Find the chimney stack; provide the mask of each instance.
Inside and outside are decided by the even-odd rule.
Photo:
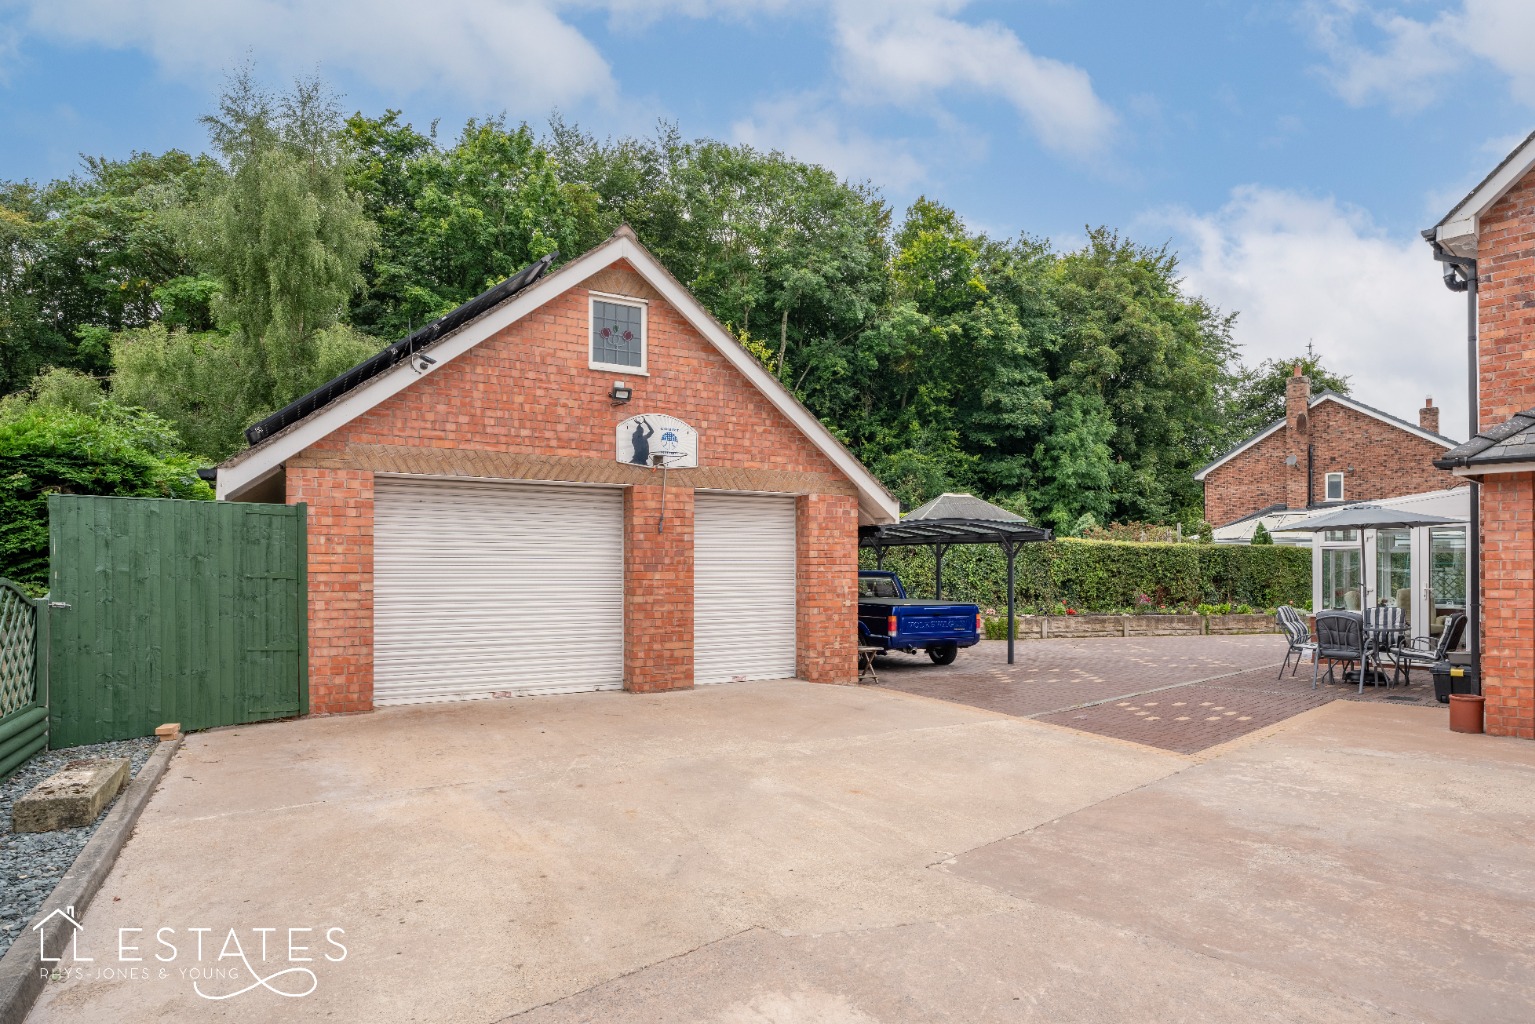
[[[1434,406],[1432,397],[1426,397],[1424,406],[1419,413],[1420,428],[1435,434],[1439,434],[1439,409]]]
[[[1309,407],[1311,394],[1309,378],[1303,375],[1301,364],[1295,364],[1291,378],[1286,381],[1286,419],[1287,453],[1285,477],[1286,481],[1286,504],[1289,509],[1302,509],[1308,507],[1308,475],[1309,467],[1308,450],[1310,443]]]

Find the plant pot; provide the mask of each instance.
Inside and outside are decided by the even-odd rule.
[[[1450,729],[1455,732],[1477,734],[1483,733],[1485,698],[1481,695],[1452,693],[1449,697],[1449,705]]]

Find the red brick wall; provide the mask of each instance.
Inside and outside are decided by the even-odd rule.
[[[1322,401],[1310,409],[1310,441],[1315,447],[1312,493],[1317,504],[1326,500],[1325,479],[1328,472],[1344,472],[1345,501],[1364,501],[1462,486],[1465,482],[1432,466],[1432,460],[1441,456],[1446,448],[1336,402]],[[1206,518],[1218,527],[1273,504],[1290,504],[1286,489],[1294,477],[1303,485],[1295,493],[1304,502],[1306,448],[1293,442],[1283,429],[1209,473],[1205,480]],[[1292,453],[1298,458],[1293,470],[1283,460]]]
[[[1535,263],[1535,172],[1531,172],[1481,219],[1478,243],[1478,309],[1479,403],[1482,428],[1499,424],[1515,413],[1535,405]]]
[[[1535,739],[1535,473],[1488,475],[1481,489],[1481,565],[1482,677],[1487,733]]]
[[[393,446],[614,461],[616,424],[645,411],[677,416],[698,429],[700,467],[819,475],[845,492],[849,486],[834,465],[709,343],[623,263],[599,275],[600,290],[650,299],[647,327],[649,375],[589,369],[588,288],[582,283],[416,382],[289,461],[288,500],[311,502],[311,698],[314,711],[348,711],[372,707],[372,473],[326,466],[345,457],[349,445]],[[626,651],[626,686],[641,691],[692,685],[692,490],[674,474],[667,489],[667,534],[653,534],[659,486],[633,486],[626,499],[627,628],[662,631],[664,642]],[[841,682],[856,674],[850,646],[857,617],[851,610],[856,588],[856,498],[815,494],[800,532],[816,539],[809,577],[821,591],[801,583],[801,593],[821,602],[846,602],[845,624],[835,629],[815,615],[800,635],[801,661],[817,679]],[[635,390],[632,402],[615,407],[606,395],[614,379],[623,379]],[[833,551],[845,556],[845,583],[824,561]]]
[[[1482,670],[1487,732],[1535,739],[1535,474],[1492,474],[1484,478],[1480,499],[1481,528]],[[1481,218],[1478,245],[1478,314],[1479,412],[1482,428],[1500,424],[1513,414],[1535,405],[1535,175],[1533,171]]]
[[[662,506],[661,486],[636,486],[625,489],[625,634],[646,637],[645,643],[625,643],[625,688],[642,693],[693,686],[694,490],[670,485],[666,488],[664,530],[657,532]]]
[[[286,473],[287,503],[308,502],[309,640],[310,710],[318,714],[367,710],[372,708],[373,672],[372,616],[373,612],[373,475],[368,472],[290,468]]]
[[[798,498],[796,539],[798,676],[812,682],[857,683],[857,500],[839,495],[806,495]]]
[[[1290,473],[1303,479],[1304,468],[1291,469],[1284,462],[1285,456],[1291,452],[1286,431],[1282,429],[1209,473],[1204,480],[1205,518],[1215,526],[1222,526],[1268,506],[1287,503],[1287,484]],[[1299,456],[1304,467],[1304,450]]]
[[[1345,501],[1362,501],[1464,486],[1464,481],[1432,466],[1433,459],[1442,457],[1447,448],[1334,402],[1323,402],[1311,409],[1312,441],[1316,448],[1313,483],[1316,502],[1325,501],[1325,477],[1328,472],[1345,472]]]

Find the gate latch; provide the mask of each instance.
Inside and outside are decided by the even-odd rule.
[[[60,601],[48,601],[48,607],[52,609],[68,609],[72,607],[69,603]]]

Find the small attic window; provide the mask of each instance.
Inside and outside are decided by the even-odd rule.
[[[592,295],[590,306],[591,341],[590,366],[595,369],[604,369],[645,372],[647,359],[646,344],[646,308],[644,302]]]
[[[1344,501],[1344,473],[1328,473],[1325,478],[1326,496],[1326,501]]]

